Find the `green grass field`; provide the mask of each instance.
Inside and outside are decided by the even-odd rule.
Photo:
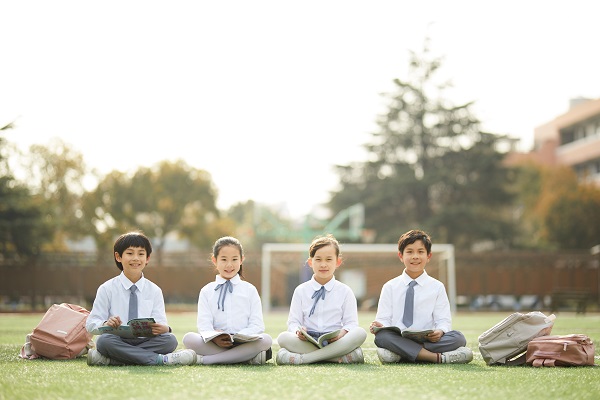
[[[557,399],[600,399],[600,367],[568,368],[488,367],[479,354],[477,337],[510,313],[460,313],[454,317],[453,327],[463,332],[475,354],[473,362],[465,365],[441,365],[411,364],[381,365],[376,356],[373,335],[369,335],[363,347],[366,363],[362,365],[344,365],[324,364],[300,366],[276,366],[272,360],[265,366],[234,365],[229,366],[88,367],[84,358],[69,361],[23,360],[18,357],[18,351],[24,342],[26,334],[40,321],[42,314],[0,314],[0,399],[151,399],[312,399],[370,399],[395,397],[417,399],[496,399],[500,398]],[[600,314],[577,315],[568,313],[558,313],[552,334],[585,333],[596,342],[600,342]],[[186,332],[195,330],[195,312],[185,313],[168,313],[169,322],[180,342]],[[268,333],[275,338],[285,328],[287,313],[271,313],[264,317]],[[360,313],[360,324],[366,329],[374,317],[373,313]],[[600,348],[596,348],[596,364],[600,364],[598,355]]]

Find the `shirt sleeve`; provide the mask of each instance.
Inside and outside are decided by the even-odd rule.
[[[390,284],[386,283],[382,288],[380,296],[378,303],[377,312],[375,320],[379,322],[385,326],[391,326],[393,318],[392,299],[392,288]]]
[[[197,324],[198,332],[214,330],[214,323],[211,310],[209,303],[209,292],[206,287],[202,288],[199,294],[198,307],[197,320]]]
[[[449,301],[444,286],[440,285],[437,296],[434,308],[433,315],[434,325],[435,329],[441,329],[445,333],[451,330],[451,311]]]
[[[161,289],[157,286],[154,289],[155,292],[153,296],[153,303],[154,303],[152,308],[151,315],[156,321],[154,322],[165,325],[169,325],[167,320],[165,307],[163,294]]]
[[[256,288],[253,286],[248,289],[250,292],[249,296],[250,298],[250,312],[248,322],[248,326],[238,331],[238,333],[247,334],[259,334],[264,333],[265,328],[264,323],[262,311],[262,306],[261,302],[260,297]]]
[[[359,327],[358,317],[357,302],[356,298],[354,294],[350,288],[347,288],[346,293],[342,307],[343,316],[342,317],[342,328],[349,332],[351,330]]]
[[[92,309],[86,320],[86,328],[88,332],[92,331],[103,325],[105,321],[107,321],[110,316],[109,313],[109,296],[108,291],[106,285],[102,285],[98,288],[95,299],[93,303]]]
[[[290,307],[288,319],[288,331],[295,333],[298,327],[303,325],[303,320],[304,320],[302,308],[302,303],[301,296],[300,287],[297,287],[294,291],[291,302]]]

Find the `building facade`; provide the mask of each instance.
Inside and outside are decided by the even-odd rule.
[[[600,99],[592,100],[580,98],[571,100],[570,110],[551,121],[534,129],[534,149],[529,158],[546,165],[564,165],[573,168],[581,181],[593,182],[600,187]]]

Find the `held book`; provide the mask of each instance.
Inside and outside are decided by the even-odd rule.
[[[310,342],[319,348],[323,348],[325,346],[329,344],[329,339],[337,337],[340,334],[341,330],[331,331],[333,332],[326,333],[322,335],[316,339],[313,337],[305,330],[298,326],[298,331]]]
[[[250,342],[258,340],[261,338],[261,334],[246,334],[238,333],[232,334],[220,331],[202,331],[201,334],[205,343],[209,342],[218,336],[225,335],[229,336],[232,343],[236,343],[238,344]]]
[[[151,337],[155,336],[152,332],[151,324],[155,323],[154,318],[136,318],[128,321],[127,325],[122,325],[117,328],[114,328],[110,326],[102,326],[91,332],[93,335],[110,334],[114,334],[124,338]]]
[[[398,333],[402,335],[402,337],[421,343],[428,342],[429,340],[426,336],[434,331],[432,330],[416,330],[406,329],[402,331],[396,326],[387,326],[385,327],[373,327],[373,331],[376,335],[380,330],[390,330]]]

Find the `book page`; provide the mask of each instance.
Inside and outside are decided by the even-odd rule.
[[[340,330],[336,330],[320,336],[318,339],[318,343],[323,347],[329,344],[329,339],[337,337],[340,333]]]
[[[237,333],[233,335],[233,341],[239,343],[244,343],[258,340],[262,337],[261,336],[260,334],[253,334],[249,335],[238,333]]]
[[[317,340],[316,340],[306,331],[298,327],[298,331],[310,342],[316,346],[320,348],[323,346],[319,344]]]
[[[211,341],[215,338],[222,335],[226,335],[230,336],[232,343],[233,341],[233,336],[228,333],[221,331],[212,330],[208,331],[204,331],[200,332],[201,335],[205,343],[207,343]]]
[[[399,327],[395,326],[386,326],[380,327],[374,326],[373,329],[373,331],[375,334],[383,330],[388,330],[401,334],[401,331]]]

